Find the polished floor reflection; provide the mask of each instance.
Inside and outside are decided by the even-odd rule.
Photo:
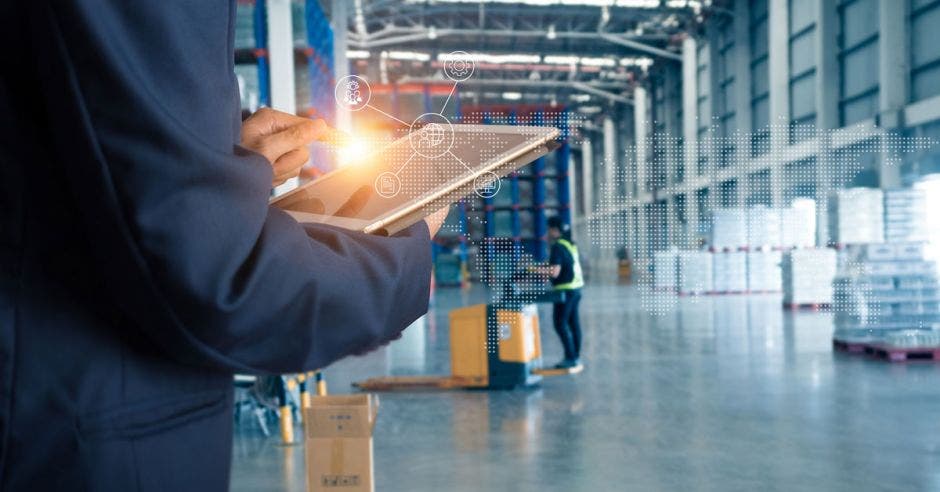
[[[582,305],[585,371],[578,376],[549,379],[533,390],[440,392],[384,394],[375,435],[377,491],[459,491],[750,490],[903,491],[940,490],[940,365],[929,363],[894,365],[831,352],[831,314],[783,312],[779,296],[676,298],[642,292],[630,286],[588,286]],[[366,357],[345,360],[325,371],[332,393],[349,392],[351,381],[383,374],[446,374],[449,370],[447,311],[453,307],[486,300],[485,291],[439,290],[436,306],[423,325],[413,327],[401,341]],[[231,488],[237,491],[304,491],[302,447],[281,447],[276,437],[262,438],[258,429],[247,426],[236,431]],[[546,306],[541,310],[543,346],[548,363],[562,358]]]

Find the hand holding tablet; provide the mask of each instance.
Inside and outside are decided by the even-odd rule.
[[[300,222],[324,223],[374,234],[390,235],[402,230],[471,193],[490,198],[498,192],[500,178],[546,154],[557,145],[554,140],[560,132],[555,128],[546,127],[489,125],[452,125],[453,135],[440,136],[440,127],[428,124],[365,158],[362,163],[340,168],[271,201],[273,205],[285,210]]]

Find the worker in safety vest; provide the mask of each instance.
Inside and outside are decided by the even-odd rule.
[[[570,225],[562,221],[560,217],[555,216],[548,219],[548,235],[552,242],[549,260],[548,274],[556,296],[553,309],[553,317],[554,327],[564,348],[564,359],[554,367],[559,368],[572,368],[580,365],[580,353],[582,338],[579,317],[579,305],[581,298],[581,289],[584,285],[583,274],[577,247],[571,238]]]

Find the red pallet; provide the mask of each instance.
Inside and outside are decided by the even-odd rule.
[[[863,342],[851,342],[833,339],[833,347],[835,351],[845,352],[853,354],[863,354],[866,352],[867,344]]]
[[[659,287],[654,287],[651,289],[655,292],[673,293],[674,294],[678,292],[675,288]]]
[[[812,311],[829,310],[831,307],[831,305],[827,303],[811,303],[805,304],[784,303],[784,307],[791,310],[796,311]]]
[[[870,344],[865,346],[865,353],[873,357],[891,362],[900,362],[921,361],[940,362],[940,347],[916,348],[905,348],[893,347],[880,344]]]

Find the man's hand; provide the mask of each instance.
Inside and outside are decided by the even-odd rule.
[[[450,208],[449,205],[428,216],[424,219],[429,229],[432,238],[437,234],[444,222],[449,212]]]
[[[242,123],[242,146],[262,155],[272,164],[274,174],[272,185],[277,186],[289,179],[297,176],[309,157],[308,145],[314,141],[322,141],[330,138],[333,132],[321,118],[315,120],[286,113],[267,108],[261,108]]]

